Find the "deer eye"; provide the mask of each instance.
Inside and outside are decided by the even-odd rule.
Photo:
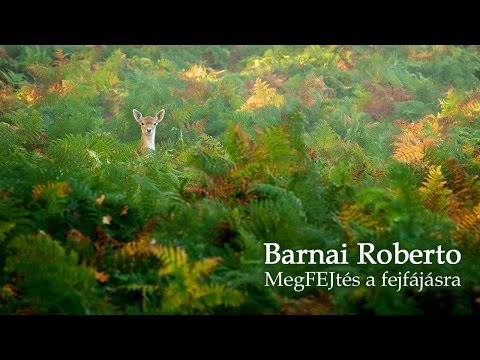
[[[153,123],[153,126],[156,126],[157,124],[158,123]]]
[[[144,124],[142,121],[141,125],[143,126]]]

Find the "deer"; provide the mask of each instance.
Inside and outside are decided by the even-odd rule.
[[[145,153],[146,149],[155,150],[155,134],[156,126],[163,120],[165,113],[164,109],[160,110],[154,117],[150,116],[144,116],[137,110],[133,108],[133,116],[140,126],[142,131],[141,144],[138,151],[141,154]]]

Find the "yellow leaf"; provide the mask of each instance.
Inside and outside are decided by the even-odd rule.
[[[105,195],[103,193],[101,196],[96,199],[97,204],[99,204],[101,206],[103,203],[105,199]]]
[[[110,225],[112,220],[112,216],[108,215],[106,215],[102,217],[102,222],[103,224]]]
[[[98,282],[103,283],[107,282],[109,279],[110,275],[104,272],[95,272],[95,278]]]
[[[124,206],[120,212],[121,213],[118,215],[123,216],[127,215],[129,208],[128,206]]]

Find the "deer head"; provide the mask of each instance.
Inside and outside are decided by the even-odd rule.
[[[155,134],[156,126],[164,119],[165,109],[160,110],[154,117],[150,116],[144,116],[137,110],[133,108],[133,113],[135,120],[139,123],[142,132],[141,145],[139,150],[142,154],[147,148],[155,150]]]

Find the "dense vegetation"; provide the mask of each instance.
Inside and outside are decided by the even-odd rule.
[[[468,314],[480,312],[479,252],[480,223],[480,47],[453,46],[5,46],[0,49],[0,312],[23,314],[272,314],[348,314],[365,313],[388,314]],[[409,266],[408,270],[461,275],[462,288],[401,289],[382,287],[335,288],[330,292],[312,286],[299,293],[285,287],[265,287],[263,242],[274,241],[290,248],[338,248],[346,242],[354,253],[357,242],[371,242],[385,248],[397,241],[406,249],[428,249],[439,245],[460,250],[463,256],[460,265]],[[156,128],[157,151],[137,154],[141,132],[132,114],[133,107],[152,116],[164,107],[165,119]],[[340,271],[363,275],[407,270],[402,266],[322,266],[321,271]],[[312,270],[312,266],[277,266],[275,270],[294,274]]]

